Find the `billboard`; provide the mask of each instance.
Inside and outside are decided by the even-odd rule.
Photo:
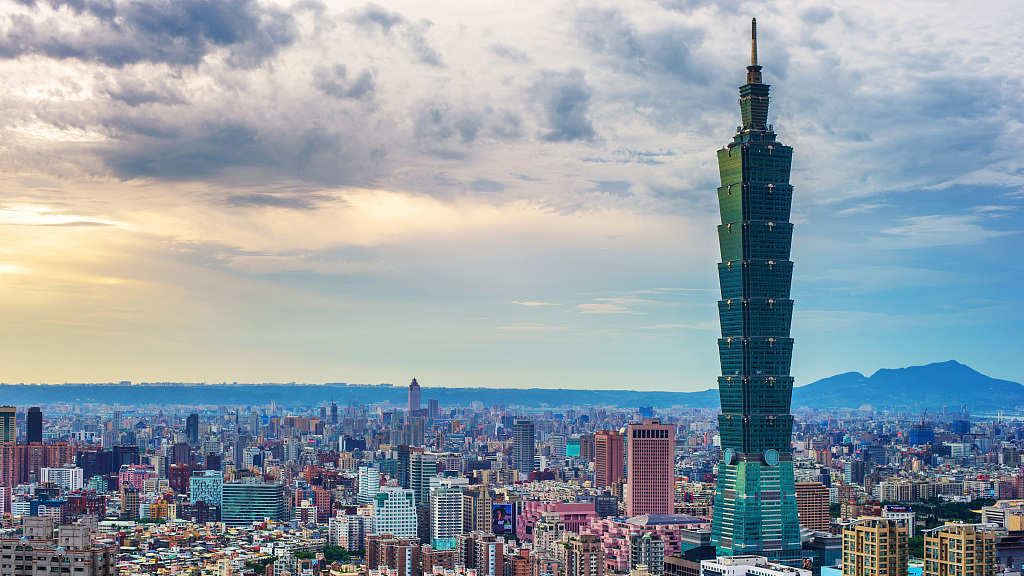
[[[492,504],[491,523],[491,531],[497,536],[514,536],[515,532],[514,513],[514,505],[511,503],[496,503]]]

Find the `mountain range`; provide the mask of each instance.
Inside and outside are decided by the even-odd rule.
[[[1024,387],[1019,383],[991,378],[955,361],[896,369],[882,369],[869,376],[854,372],[836,375],[793,389],[793,409],[859,408],[868,405],[877,410],[896,409],[914,412],[924,410],[941,411],[944,406],[957,412],[963,404],[972,412],[1003,410],[1013,412],[1024,406]],[[377,403],[387,401],[399,406],[408,402],[405,386],[270,384],[123,384],[0,385],[0,402],[20,406],[43,404],[96,404],[192,406],[261,406],[275,402],[280,406],[315,405],[333,401],[342,407],[351,403]],[[489,406],[496,404],[534,408],[556,408],[569,406],[651,407],[664,408],[675,406],[712,409],[720,406],[717,389],[694,392],[607,390],[494,388],[452,388],[423,386],[422,397],[438,400],[441,407],[464,406],[475,400]]]

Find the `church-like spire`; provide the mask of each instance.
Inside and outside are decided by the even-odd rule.
[[[756,18],[752,18],[751,27],[751,59],[750,66],[747,67],[747,84],[758,84],[762,83],[761,68],[758,64],[757,51]]]

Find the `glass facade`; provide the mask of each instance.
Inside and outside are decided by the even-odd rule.
[[[789,222],[793,191],[789,183],[793,149],[778,142],[772,126],[768,124],[769,86],[761,82],[761,68],[756,61],[756,28],[752,27],[753,44],[751,65],[747,69],[747,84],[739,88],[742,122],[731,144],[717,152],[722,186],[717,190],[722,221],[718,229],[722,261],[718,265],[722,299],[718,303],[722,337],[718,340],[722,372],[718,380],[722,410],[719,421],[723,457],[719,463],[712,536],[720,556],[759,555],[778,561],[799,560],[802,551],[790,445],[793,423],[790,410],[793,382],[790,372],[793,342],[790,336],[793,308],[790,292],[793,265],[790,259],[793,225]]]

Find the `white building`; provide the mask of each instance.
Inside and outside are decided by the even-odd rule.
[[[83,469],[72,466],[53,468],[41,468],[41,482],[52,482],[66,493],[82,489],[84,485],[84,474]]]
[[[339,515],[329,519],[329,538],[331,545],[340,546],[349,551],[356,551],[365,547],[365,535],[374,533],[374,519],[372,505],[358,508],[355,515]]]
[[[463,533],[462,497],[463,491],[461,483],[442,481],[437,486],[431,488],[429,497],[430,513],[430,531],[432,547],[437,550],[448,550],[455,549],[457,545],[457,536]]]
[[[811,576],[813,571],[805,569],[799,569],[784,565],[770,562],[765,557],[757,556],[739,556],[725,557],[721,556],[714,560],[701,560],[701,576]]]
[[[360,465],[357,471],[357,503],[360,505],[368,505],[372,504],[374,498],[380,490],[380,481],[381,477],[379,465],[375,463],[370,465]]]
[[[415,498],[412,490],[393,487],[381,487],[373,500],[374,534],[390,534],[400,538],[413,538],[417,536],[417,519]]]

